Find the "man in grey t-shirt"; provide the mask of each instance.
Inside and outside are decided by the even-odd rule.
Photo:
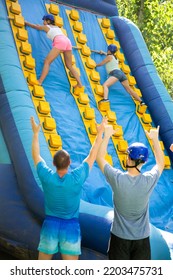
[[[143,173],[140,171],[143,164],[147,161],[148,155],[148,149],[143,143],[134,143],[128,147],[127,154],[126,167],[127,171],[123,172],[110,166],[105,159],[108,143],[110,138],[115,132],[110,124],[105,127],[104,138],[98,152],[97,159],[98,164],[105,176],[111,187],[113,192],[114,214],[114,218],[111,230],[111,234],[108,251],[109,260],[134,260],[151,259],[150,243],[149,238],[150,233],[149,224],[149,213],[148,208],[149,198],[164,168],[164,156],[158,139],[159,127],[156,129],[151,129],[150,132],[146,132],[147,136],[152,140],[156,164],[151,170]]]

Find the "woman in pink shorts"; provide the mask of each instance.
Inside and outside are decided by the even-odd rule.
[[[77,87],[82,87],[82,84],[79,76],[77,71],[75,69],[72,64],[72,46],[71,42],[68,37],[64,35],[62,31],[59,27],[55,26],[54,16],[50,14],[48,14],[43,16],[42,21],[43,19],[43,25],[38,25],[30,23],[26,21],[25,20],[25,25],[26,25],[35,29],[44,31],[47,33],[47,37],[52,41],[52,49],[47,56],[44,62],[44,66],[40,77],[38,81],[40,85],[42,84],[47,75],[49,71],[50,65],[58,56],[61,52],[63,52],[65,64],[66,66],[70,71],[78,83],[74,86]]]

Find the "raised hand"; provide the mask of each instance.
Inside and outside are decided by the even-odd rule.
[[[106,125],[105,128],[105,137],[109,137],[108,138],[112,136],[116,131],[117,130],[114,130],[112,125]]]
[[[102,121],[100,125],[96,124],[97,129],[97,133],[103,132],[101,133],[103,133],[105,129],[105,127],[107,124],[107,117],[103,117]]]
[[[154,128],[150,129],[150,132],[146,131],[145,130],[147,137],[148,135],[148,138],[152,140],[156,140],[157,139],[158,140],[160,126],[159,125],[156,129]]]
[[[34,119],[34,117],[30,117],[32,118],[30,119],[33,132],[33,133],[37,134],[35,133],[39,133],[41,125],[42,124],[39,124],[37,125]]]

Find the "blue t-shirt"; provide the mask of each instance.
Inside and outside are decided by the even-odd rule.
[[[157,164],[149,171],[140,174],[136,176],[131,176],[126,172],[114,168],[107,163],[104,168],[104,173],[113,191],[114,209],[114,219],[111,230],[113,234],[123,239],[134,240],[142,239],[148,237],[150,233],[149,222],[149,211],[148,206],[149,202],[149,198],[154,188],[158,181],[160,175]]]
[[[45,211],[46,215],[54,216],[65,219],[78,218],[79,214],[80,197],[81,193],[82,186],[89,174],[89,166],[87,162],[83,162],[79,167],[74,169],[73,171],[66,174],[62,177],[59,176],[58,173],[49,168],[43,160],[37,164],[37,172],[42,184],[43,189],[44,193],[45,203]]]

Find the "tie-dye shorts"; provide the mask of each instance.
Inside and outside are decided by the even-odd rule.
[[[80,255],[81,253],[81,233],[80,228],[79,221],[77,218],[69,219],[63,219],[51,216],[46,216],[46,217],[43,223],[40,236],[40,240],[38,248],[39,251],[48,254],[54,254],[58,252],[69,255]]]

